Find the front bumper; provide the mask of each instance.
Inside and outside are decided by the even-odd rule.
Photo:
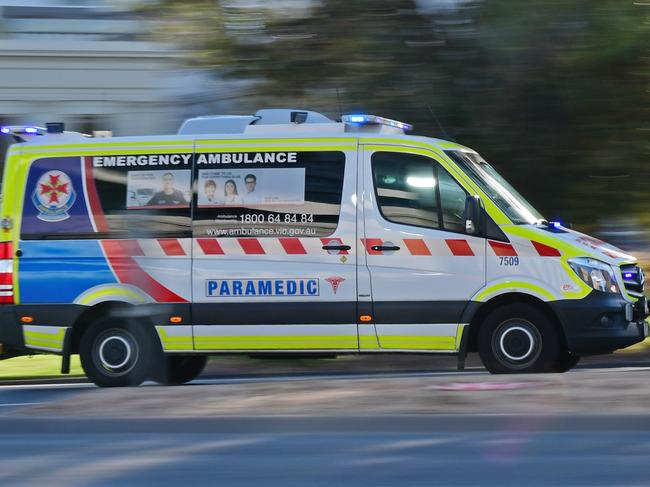
[[[550,303],[559,318],[563,328],[569,350],[578,355],[603,354],[638,343],[648,336],[649,330],[645,319],[648,315],[648,305],[645,297],[640,299],[635,304],[624,300],[620,295],[596,291],[592,291],[587,297],[579,300],[562,300]]]

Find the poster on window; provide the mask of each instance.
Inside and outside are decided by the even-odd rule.
[[[305,168],[284,168],[280,169],[227,170],[217,169],[199,170],[198,185],[198,207],[235,206],[254,206],[303,204],[305,195]]]
[[[154,170],[150,171],[129,171],[127,178],[127,197],[126,205],[127,209],[146,209],[188,207],[191,197],[191,170]]]

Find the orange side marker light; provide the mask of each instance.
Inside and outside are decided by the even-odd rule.
[[[182,317],[178,316],[172,316],[169,321],[174,324],[178,324],[182,322]]]
[[[34,320],[35,319],[31,316],[22,316],[20,319],[22,323],[32,323]]]
[[[372,321],[372,316],[370,315],[361,315],[359,318],[360,321],[363,322],[367,322]]]

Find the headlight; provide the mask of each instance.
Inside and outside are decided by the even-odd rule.
[[[619,288],[615,280],[613,270],[611,266],[603,262],[589,258],[576,258],[568,260],[568,263],[578,276],[588,285],[594,289],[599,291],[611,293],[619,293]]]

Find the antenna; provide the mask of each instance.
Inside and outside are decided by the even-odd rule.
[[[442,133],[443,133],[444,138],[452,141],[454,140],[449,136],[440,122],[430,104],[427,103],[426,105],[428,109],[438,126]]]
[[[338,104],[340,115],[340,120],[342,119],[343,115],[342,111],[342,107],[339,93],[339,89],[340,88],[336,87],[336,91]]]

